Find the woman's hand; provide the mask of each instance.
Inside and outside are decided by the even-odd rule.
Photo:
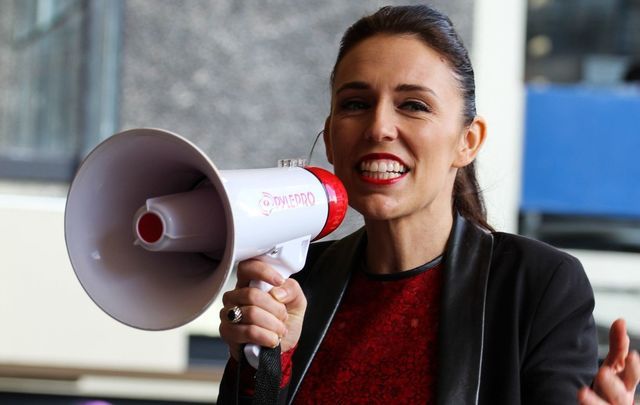
[[[307,304],[306,299],[297,281],[290,279],[285,280],[269,265],[257,259],[250,259],[239,263],[238,267],[236,288],[225,293],[222,300],[224,306],[220,313],[221,322],[219,330],[221,338],[229,345],[231,356],[239,362],[241,346],[247,343],[251,343],[266,347],[276,347],[280,341],[282,352],[286,352],[296,345],[301,333],[303,319]],[[229,309],[235,306],[241,307],[242,317],[240,322],[235,324],[230,322],[227,316]],[[264,292],[257,288],[249,287],[249,282],[253,280],[267,282],[275,287],[268,293]]]
[[[626,332],[626,327],[623,319],[618,319],[611,326],[609,337],[609,352],[597,374],[592,385],[593,389],[583,387],[578,393],[578,400],[581,405],[599,405],[604,404],[633,405],[636,387],[640,379],[640,357],[636,351],[629,352],[629,338]]]

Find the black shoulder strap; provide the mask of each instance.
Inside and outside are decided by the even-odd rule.
[[[255,392],[253,402],[256,405],[270,405],[278,403],[278,395],[280,390],[281,370],[281,362],[280,360],[281,348],[279,344],[276,348],[271,348],[261,347],[259,358],[259,366],[255,376]]]

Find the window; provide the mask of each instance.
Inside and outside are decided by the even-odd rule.
[[[633,0],[530,0],[527,21],[527,48],[525,81],[530,82],[557,83],[578,83],[596,85],[613,85],[621,83],[629,71],[640,62],[640,2]]]
[[[4,178],[66,181],[71,179],[80,158],[100,140],[112,133],[117,123],[117,75],[120,34],[121,6],[120,1],[40,0],[17,0],[12,3],[3,3],[3,8],[9,9],[0,20],[1,39],[0,52],[4,66],[0,72],[0,175]]]

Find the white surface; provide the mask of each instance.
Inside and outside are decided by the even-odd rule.
[[[581,261],[590,280],[594,288],[640,289],[640,254],[636,253],[615,252],[580,250],[566,250],[571,254],[575,256]]]
[[[594,311],[594,316],[598,324],[609,326],[617,318],[625,318],[628,332],[640,338],[640,254],[634,253],[590,251],[584,250],[569,250],[568,252],[578,258],[583,265],[593,287],[596,303]]]
[[[81,395],[108,396],[117,396],[132,399],[142,399],[149,400],[154,399],[166,401],[186,401],[214,403],[217,398],[219,387],[218,383],[206,381],[173,381],[138,378],[134,379],[115,377],[89,376],[79,380],[77,384],[77,393]]]
[[[522,146],[522,125],[524,101],[523,82],[524,56],[526,21],[526,2],[522,0],[501,1],[497,0],[476,0],[474,7],[474,20],[473,43],[471,54],[476,76],[477,104],[478,114],[486,118],[488,125],[488,137],[483,149],[479,154],[478,165],[480,185],[484,192],[490,222],[496,229],[511,232],[517,231],[517,216],[519,204]]]
[[[63,395],[72,395],[88,397],[118,397],[130,399],[174,401],[180,403],[184,401],[208,403],[210,404],[216,402],[219,384],[212,381],[193,381],[99,376],[90,375],[82,377],[77,381],[54,380],[46,379],[0,378],[0,391],[36,394]]]

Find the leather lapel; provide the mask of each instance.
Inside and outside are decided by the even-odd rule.
[[[293,370],[289,388],[289,403],[293,399],[328,329],[341,301],[351,276],[352,270],[364,256],[365,236],[364,227],[350,235],[334,243],[323,252],[317,260],[303,284],[303,288],[308,304],[302,334],[293,357]]]
[[[438,404],[478,404],[484,342],[484,325],[486,294],[493,243],[493,236],[472,224],[456,213],[451,235],[449,239],[444,260],[444,276],[439,327],[439,367],[437,392]]]

